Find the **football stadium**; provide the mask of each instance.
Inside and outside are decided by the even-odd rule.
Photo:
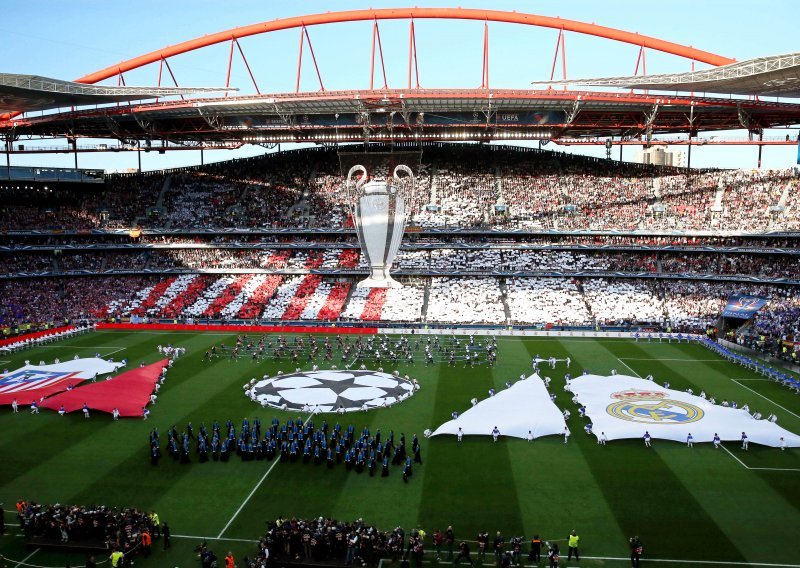
[[[113,3],[11,3],[5,72],[0,73],[0,499],[0,568],[123,567],[296,568],[456,566],[535,567],[742,566],[800,568],[796,537],[800,521],[800,55],[794,51],[791,1],[758,8],[765,28],[750,36],[752,13],[680,1],[662,16],[629,2],[522,5],[506,1],[407,7],[351,3],[197,3],[197,9],[142,0],[134,11]]]

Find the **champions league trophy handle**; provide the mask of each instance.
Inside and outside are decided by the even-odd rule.
[[[354,165],[348,172],[346,184],[346,189],[350,207],[353,209],[356,203],[358,192],[367,180],[368,175],[365,167],[361,165]],[[358,172],[362,173],[361,177],[357,179],[355,183],[352,182],[353,175]]]
[[[401,285],[390,277],[389,269],[399,249],[405,227],[407,212],[404,193],[412,193],[414,185],[414,174],[408,166],[402,165],[396,166],[390,179],[383,181],[375,180],[367,182],[368,176],[366,168],[361,165],[356,165],[349,170],[347,178],[347,188],[352,213],[360,244],[370,270],[370,277],[359,283],[357,287],[382,288],[400,287]],[[362,174],[354,184],[353,177],[359,171]]]

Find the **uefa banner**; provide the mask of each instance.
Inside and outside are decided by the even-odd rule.
[[[729,296],[727,304],[721,313],[722,317],[729,317],[743,319],[749,319],[765,306],[769,299],[762,297],[738,294],[734,294]]]

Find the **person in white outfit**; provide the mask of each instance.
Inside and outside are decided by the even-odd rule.
[[[741,440],[742,444],[742,448],[740,449],[747,450],[748,450],[749,445],[749,441],[747,436],[745,432],[742,432]]]
[[[462,442],[463,436],[463,431],[461,427],[458,428],[457,436],[457,440],[459,443]]]
[[[787,444],[784,438],[785,437],[780,437],[779,444],[782,451],[783,451],[787,448]]]
[[[564,436],[564,444],[566,444],[568,443],[568,439],[571,433],[570,432],[567,426],[566,428],[565,426],[563,434]]]
[[[12,413],[18,413],[18,405],[17,400],[15,397],[12,402]]]
[[[688,433],[687,438],[687,447],[692,448],[693,446],[693,437],[691,433]]]
[[[651,447],[651,436],[648,431],[646,431],[643,437],[645,447]]]
[[[492,431],[493,442],[497,442],[498,439],[500,435],[500,432],[496,425]]]
[[[530,429],[527,434],[527,441],[530,442],[534,439],[533,438],[532,432]]]
[[[719,449],[721,442],[721,440],[717,433],[715,433],[713,438],[713,442],[715,449]]]
[[[606,445],[607,439],[607,437],[604,432],[601,432],[601,434],[599,438],[598,439],[598,444],[602,445]]]

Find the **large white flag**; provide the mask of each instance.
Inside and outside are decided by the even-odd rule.
[[[456,418],[441,425],[433,432],[432,436],[443,434],[457,434],[460,426],[464,435],[491,435],[495,426],[502,436],[526,438],[529,430],[534,438],[547,435],[562,435],[566,426],[562,413],[551,400],[549,393],[538,375],[533,375],[480,402]]]
[[[117,362],[111,362],[98,358],[84,358],[69,360],[58,364],[42,365],[27,365],[6,374],[0,374],[0,404],[6,404],[16,397],[16,393],[27,394],[35,390],[40,396],[66,389],[68,384],[73,386],[81,381],[105,374],[112,373],[124,364]],[[41,392],[46,388],[48,392]]]
[[[711,442],[716,434],[724,441],[739,441],[744,431],[751,442],[773,447],[780,447],[782,437],[788,447],[800,447],[800,437],[767,420],[755,420],[747,411],[713,404],[702,398],[684,392],[663,388],[651,381],[624,375],[605,376],[585,375],[570,381],[569,389],[586,409],[586,413],[593,424],[593,433],[599,438],[602,431],[609,440],[619,439],[642,438],[647,431],[653,439],[663,439],[686,442],[688,435],[692,435],[694,442]]]

